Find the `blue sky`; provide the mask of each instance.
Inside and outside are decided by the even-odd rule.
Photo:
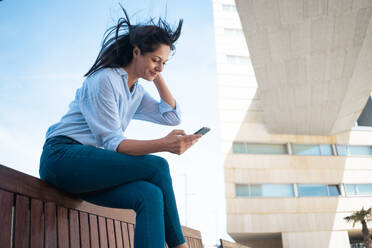
[[[64,1],[22,1],[2,0],[0,6],[0,163],[38,177],[38,165],[46,130],[52,124],[58,121],[67,110],[69,102],[73,99],[76,89],[80,87],[84,79],[83,76],[93,63],[98,53],[105,30],[116,22],[122,14],[118,1],[74,1],[70,0]],[[182,224],[202,230],[202,234],[207,242],[212,242],[222,235],[224,227],[224,203],[220,201],[224,196],[223,188],[223,172],[219,154],[217,86],[212,1],[191,0],[187,1],[169,0],[130,0],[120,1],[127,10],[133,22],[145,21],[150,17],[165,17],[170,24],[176,24],[181,17],[185,21],[182,34],[176,45],[176,53],[170,59],[164,70],[163,74],[183,113],[183,123],[177,127],[191,133],[203,126],[208,126],[213,130],[182,156],[162,153],[170,162],[174,181],[174,185]],[[133,120],[125,133],[128,138],[139,139],[148,139],[164,137],[175,127],[166,127]],[[158,98],[155,87],[151,82],[139,81],[153,96]],[[205,217],[200,222],[200,216]]]

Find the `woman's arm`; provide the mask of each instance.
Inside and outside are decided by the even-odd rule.
[[[165,81],[161,74],[159,72],[159,75],[154,79],[154,83],[158,91],[161,98],[166,102],[174,109],[175,109],[176,105],[175,101],[165,82]]]
[[[131,140],[127,139],[122,141],[117,148],[117,152],[136,156],[159,152],[163,152],[165,151],[177,154],[179,155],[183,153],[195,143],[203,135],[186,135],[183,130],[174,130],[163,138],[154,140]]]

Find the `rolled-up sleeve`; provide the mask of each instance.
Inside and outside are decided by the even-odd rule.
[[[115,151],[120,143],[125,139],[121,126],[121,122],[119,117],[118,108],[112,86],[108,77],[103,75],[96,78],[92,78],[82,89],[81,97],[79,102],[81,111],[88,125],[96,139],[98,144],[108,150]]]
[[[169,125],[174,126],[180,124],[181,120],[181,111],[176,101],[176,107],[175,109],[166,102],[161,99],[160,103],[152,97],[145,91],[143,97],[139,106],[133,118],[136,119],[148,121],[153,122],[158,124]]]

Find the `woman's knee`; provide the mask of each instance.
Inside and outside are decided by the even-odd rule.
[[[167,160],[162,157],[153,155],[151,155],[153,161],[152,161],[156,166],[159,173],[170,173],[170,169]]]

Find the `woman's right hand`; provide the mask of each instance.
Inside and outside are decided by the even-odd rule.
[[[199,140],[198,139],[203,135],[197,134],[188,135],[182,130],[173,130],[173,131],[163,138],[162,137],[162,141],[164,145],[165,151],[180,155],[183,153],[195,143]]]

